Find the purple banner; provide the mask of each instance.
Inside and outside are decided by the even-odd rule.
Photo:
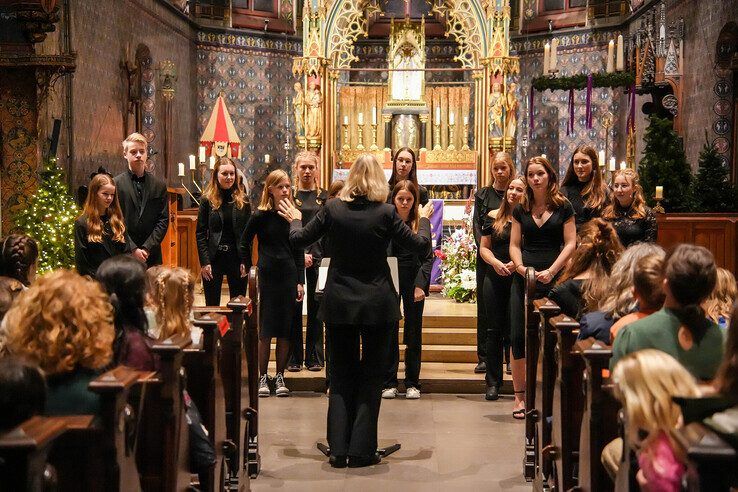
[[[431,229],[431,241],[433,250],[440,249],[443,233],[443,209],[444,201],[441,199],[434,199],[433,201],[434,210],[430,219]],[[434,260],[431,273],[430,282],[431,285],[440,283],[441,273],[441,260],[434,255]]]

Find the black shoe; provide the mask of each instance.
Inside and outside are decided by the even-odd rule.
[[[312,372],[318,372],[322,370],[322,366],[320,364],[316,363],[311,363],[307,365],[307,369]]]
[[[332,454],[329,458],[329,463],[331,467],[336,468],[345,468],[347,465],[347,456],[343,455],[333,456]]]
[[[371,466],[381,463],[381,457],[375,453],[374,455],[366,457],[348,456],[348,468],[357,468]]]
[[[287,371],[292,372],[300,372],[302,367],[300,366],[302,365],[294,364],[289,364],[287,368]]]
[[[493,386],[488,387],[485,395],[485,399],[489,401],[493,401],[498,400],[499,396],[499,390],[497,386],[493,385]]]
[[[474,373],[480,374],[481,373],[486,373],[486,362],[484,361],[482,361],[478,363],[474,369]]]

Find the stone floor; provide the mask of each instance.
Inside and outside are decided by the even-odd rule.
[[[401,396],[395,400],[383,400],[380,416],[379,430],[380,446],[400,442],[403,448],[376,466],[360,469],[331,469],[325,457],[314,447],[317,441],[324,440],[328,400],[324,394],[307,392],[280,399],[273,397],[260,400],[260,436],[263,468],[259,477],[250,484],[254,491],[277,489],[308,491],[403,491],[451,490],[488,491],[505,490],[522,491],[531,489],[522,476],[523,442],[524,424],[511,417],[512,397],[502,397],[498,402],[486,402],[481,395],[426,394],[420,400],[408,401]]]

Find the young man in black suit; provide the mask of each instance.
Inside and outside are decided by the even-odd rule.
[[[123,142],[124,157],[128,164],[128,169],[114,178],[133,257],[145,263],[149,267],[162,263],[161,243],[168,229],[167,187],[164,182],[146,170],[148,142],[144,136],[138,133],[132,133]]]

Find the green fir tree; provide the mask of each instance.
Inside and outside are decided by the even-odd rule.
[[[714,145],[709,142],[706,131],[705,138],[705,143],[699,157],[699,170],[694,184],[693,191],[696,212],[731,212],[736,210],[736,190],[730,181],[728,171]]]
[[[79,213],[79,209],[69,191],[65,181],[65,173],[56,165],[56,158],[46,160],[41,176],[39,187],[30,201],[27,208],[19,213],[15,218],[15,223],[18,229],[36,239],[40,249],[38,265],[38,271],[42,273],[61,268],[70,268],[74,266],[74,223]]]
[[[693,179],[690,167],[687,162],[680,137],[674,130],[670,120],[651,115],[649,126],[646,130],[644,138],[645,147],[644,155],[639,164],[638,170],[645,197],[649,205],[653,206],[655,202],[654,198],[655,186],[659,185],[663,187],[664,198],[662,204],[667,212],[689,212],[693,210],[691,191],[691,186]]]

